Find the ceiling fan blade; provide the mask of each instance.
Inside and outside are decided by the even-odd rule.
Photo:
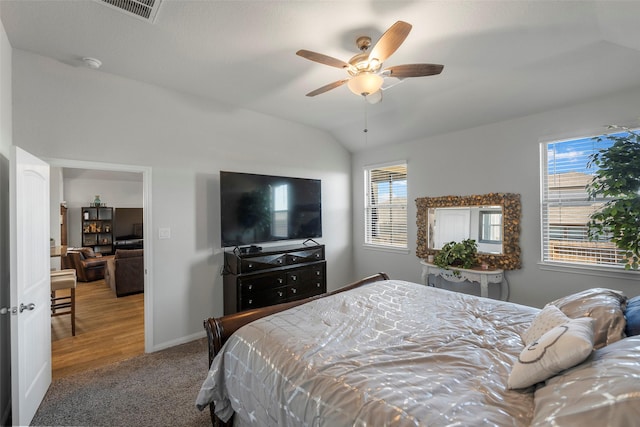
[[[444,66],[437,64],[407,64],[403,65],[399,65],[386,68],[383,72],[391,77],[403,78],[408,77],[416,77],[436,75],[441,73]]]
[[[349,81],[349,79],[346,79],[342,80],[336,81],[321,87],[313,91],[306,94],[306,96],[311,97],[318,95],[338,87],[344,84]]]
[[[306,50],[300,50],[296,52],[297,55],[312,61],[331,66],[339,68],[347,68],[351,65],[341,60],[322,54]]]
[[[375,58],[381,63],[394,53],[405,40],[412,28],[411,24],[402,21],[398,21],[390,27],[381,37],[370,52],[369,57],[370,60]]]

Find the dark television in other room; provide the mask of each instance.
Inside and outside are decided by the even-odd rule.
[[[114,235],[116,240],[121,239],[142,238],[143,236],[142,228],[143,220],[143,208],[118,208],[116,207],[114,211]]]

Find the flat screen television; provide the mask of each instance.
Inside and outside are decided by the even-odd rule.
[[[284,240],[317,238],[322,236],[321,188],[321,180],[313,179],[263,175],[224,171],[220,171],[221,239],[222,247],[242,246]]]

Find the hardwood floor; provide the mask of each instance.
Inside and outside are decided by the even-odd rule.
[[[144,353],[144,294],[137,294],[118,298],[104,280],[90,282],[78,282],[76,290],[76,337],[71,334],[71,320],[69,315],[52,317],[51,333],[52,345],[52,375],[54,380],[68,375],[130,358]],[[57,295],[65,295],[60,290]]]

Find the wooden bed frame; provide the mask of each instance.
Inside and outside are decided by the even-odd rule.
[[[243,326],[253,321],[261,318],[314,300],[346,291],[368,284],[375,282],[390,279],[386,273],[381,272],[375,275],[367,277],[337,290],[323,294],[299,300],[261,308],[254,309],[216,318],[209,318],[204,321],[204,327],[207,333],[208,345],[208,367],[210,366],[214,358],[231,335],[237,330]],[[210,410],[213,427],[231,427],[233,423],[233,416],[228,422],[224,423],[216,416],[213,403],[210,403]]]

